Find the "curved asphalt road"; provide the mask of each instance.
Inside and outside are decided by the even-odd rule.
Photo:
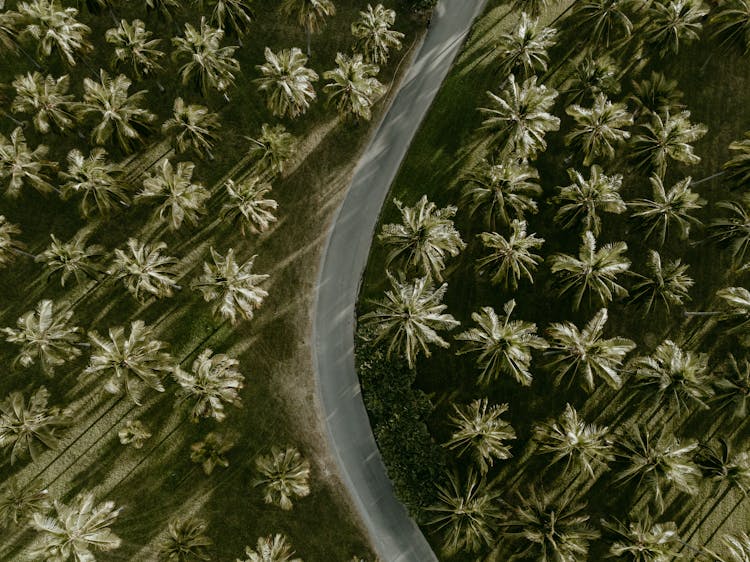
[[[482,9],[487,0],[440,0],[432,16],[431,27],[402,82],[398,93],[360,161],[347,196],[334,221],[323,256],[313,319],[314,362],[318,379],[318,386],[329,438],[345,483],[367,528],[378,555],[385,562],[427,562],[438,560],[418,527],[395,497],[375,442],[361,396],[354,358],[354,314],[358,291],[381,207],[411,142],[463,42],[472,22]]]

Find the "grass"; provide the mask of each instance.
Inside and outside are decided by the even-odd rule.
[[[85,488],[126,508],[112,529],[124,540],[120,549],[100,556],[102,560],[151,560],[169,521],[191,513],[208,520],[212,560],[233,560],[261,535],[285,532],[299,556],[309,561],[348,560],[354,555],[371,556],[369,544],[342,487],[326,443],[315,395],[309,336],[311,300],[325,233],[348,185],[353,167],[387,102],[379,102],[372,124],[342,124],[321,97],[304,118],[283,123],[303,141],[290,169],[274,186],[273,196],[279,204],[279,222],[266,234],[244,238],[236,229],[217,218],[223,195],[221,185],[228,176],[239,180],[248,169],[243,136],[255,136],[264,122],[275,123],[253,83],[265,45],[276,50],[304,44],[304,32],[284,22],[268,2],[255,3],[257,20],[237,55],[243,70],[228,102],[215,93],[206,99],[176,82],[176,64],[168,59],[159,77],[167,90],[160,94],[154,78],[135,83],[130,90],[149,89],[149,107],[163,122],[171,113],[172,100],[177,96],[220,112],[222,127],[214,161],[199,161],[189,154],[175,157],[158,133],[132,158],[108,147],[112,159],[126,162],[131,190],[136,193],[144,173],[163,156],[197,162],[195,178],[211,189],[210,212],[198,227],[171,232],[151,220],[152,209],[134,205],[106,221],[92,220],[90,240],[111,250],[123,246],[129,236],[168,243],[166,253],[180,258],[180,290],[173,298],[137,303],[120,284],[107,279],[63,290],[56,277],[49,281],[39,265],[24,258],[0,273],[0,325],[14,325],[16,318],[43,297],[75,306],[74,324],[101,332],[138,318],[156,328],[157,337],[169,343],[172,355],[186,368],[204,347],[236,357],[246,379],[242,409],[230,408],[225,423],[190,423],[174,395],[175,384],[168,381],[165,394],[148,394],[141,407],[103,393],[96,383],[78,379],[88,357],[58,369],[55,378],[46,379],[38,368],[7,370],[0,382],[0,395],[45,384],[51,391],[53,404],[74,406],[75,422],[57,449],[43,453],[35,463],[0,467],[0,481],[12,476],[48,489],[53,497],[68,499]],[[209,304],[188,285],[199,273],[211,245],[222,253],[234,246],[239,261],[258,253],[255,270],[272,275],[266,287],[270,294],[253,320],[233,327],[212,317]],[[261,490],[253,487],[254,457],[274,444],[297,446],[312,463],[311,496],[296,503],[291,514],[263,503]],[[74,201],[66,202],[28,190],[20,199],[0,201],[0,213],[20,224],[29,252],[36,254],[48,245],[50,232],[65,241],[85,225]],[[349,25],[367,2],[341,0],[324,34],[314,37],[311,65],[319,74],[332,67],[336,52],[350,49]],[[102,35],[113,23],[107,12],[98,17],[84,13],[80,18],[91,27],[96,49],[84,63],[69,71],[52,58],[43,70],[57,76],[70,72],[73,93],[80,99],[82,78],[101,66],[107,69],[110,50]],[[189,459],[189,447],[211,430],[232,433],[237,441],[229,456],[230,466],[207,477]],[[120,3],[114,11],[128,21],[139,16],[157,36],[169,38],[186,21],[197,24],[197,14],[178,16],[174,23],[139,11],[133,3]],[[42,137],[27,126],[25,133],[31,147],[41,142],[51,145],[50,160],[62,161],[74,146],[88,152],[88,142],[74,135]],[[121,446],[115,434],[125,419],[141,418],[154,434],[139,451]],[[0,560],[22,560],[34,533],[21,529],[5,535],[0,545]],[[31,67],[25,58],[17,58],[0,70],[3,84]],[[419,34],[420,24],[399,13],[397,27],[406,33],[405,50]],[[381,79],[389,83],[404,71],[401,52],[382,70]],[[2,341],[0,358],[8,366],[17,349]],[[3,118],[1,131],[7,135],[16,125]]]

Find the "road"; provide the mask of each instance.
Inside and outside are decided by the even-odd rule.
[[[472,22],[480,13],[486,0],[440,0],[433,13],[430,29],[403,80],[398,93],[357,166],[350,188],[334,220],[322,258],[313,317],[314,360],[317,376],[317,384],[329,440],[343,480],[367,529],[376,552],[383,562],[427,562],[438,560],[418,527],[395,497],[375,442],[361,395],[354,359],[354,314],[358,291],[380,210],[410,144],[461,47]]]

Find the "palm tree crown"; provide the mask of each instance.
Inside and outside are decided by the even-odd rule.
[[[62,242],[56,238],[54,234],[50,235],[52,241],[48,248],[36,257],[36,262],[43,262],[51,274],[61,272],[61,284],[64,288],[67,279],[73,274],[77,283],[83,282],[86,278],[95,279],[99,270],[94,263],[96,259],[104,254],[104,247],[97,244],[86,246],[88,232],[81,230],[67,242]]]
[[[173,520],[168,524],[167,535],[160,543],[158,549],[158,562],[194,562],[198,560],[210,560],[208,553],[208,547],[212,546],[213,542],[206,534],[207,524],[204,520],[194,517],[190,517],[183,519]]]
[[[689,290],[694,283],[693,279],[687,275],[688,264],[682,264],[680,258],[663,264],[660,254],[654,250],[649,250],[646,266],[648,270],[647,275],[635,274],[638,280],[630,289],[631,301],[643,303],[644,315],[648,314],[661,305],[668,313],[672,304],[680,306],[690,299]]]
[[[310,44],[311,34],[320,32],[325,25],[326,18],[335,15],[336,9],[332,0],[283,0],[280,7],[281,12],[289,18],[295,20],[298,25],[304,29],[307,36],[307,51],[309,57],[310,55]]]
[[[668,1],[649,3],[647,17],[649,24],[646,29],[649,43],[659,50],[659,54],[663,57],[669,53],[678,54],[680,42],[687,43],[699,39],[703,18],[708,14],[709,10],[703,8],[702,0],[672,0]]]
[[[583,0],[575,3],[572,17],[576,19],[576,33],[582,34],[592,45],[603,44],[603,46],[608,47],[617,40],[630,37],[633,27],[628,8],[637,3],[637,0]]]
[[[524,276],[529,282],[534,283],[533,274],[542,259],[540,255],[533,253],[532,250],[540,248],[545,241],[534,234],[527,234],[527,226],[526,221],[512,220],[511,225],[511,233],[508,239],[495,232],[484,232],[479,235],[484,246],[490,253],[477,261],[477,269],[482,273],[487,272],[491,274],[491,283],[500,284],[507,289],[516,290],[519,282]]]
[[[210,11],[209,22],[221,29],[233,32],[240,37],[247,33],[250,25],[255,17],[251,5],[251,0],[193,0],[198,6],[201,12]]]
[[[197,224],[200,216],[206,212],[204,203],[211,195],[201,183],[192,183],[192,177],[195,166],[192,162],[178,162],[175,168],[166,157],[156,167],[156,172],[148,176],[143,182],[143,189],[136,197],[136,201],[144,201],[154,200],[160,203],[156,211],[160,220],[169,222],[169,226],[175,230],[180,228],[184,220],[193,225]]]
[[[727,216],[716,218],[709,225],[709,239],[723,247],[729,247],[734,267],[744,266],[747,252],[750,248],[750,193],[743,193],[739,201],[722,201],[716,204],[717,207],[728,211]]]
[[[555,221],[566,229],[580,224],[584,231],[591,231],[595,237],[601,233],[601,219],[598,211],[620,214],[626,211],[627,207],[620,194],[622,183],[622,175],[618,174],[607,176],[598,165],[592,165],[590,172],[590,178],[585,180],[582,174],[574,169],[568,169],[568,174],[573,184],[559,188],[561,192],[553,199],[557,203],[562,203],[555,216]]]
[[[37,49],[40,55],[50,56],[53,50],[57,51],[66,63],[74,67],[76,63],[76,55],[94,49],[85,37],[92,31],[89,27],[77,21],[76,16],[79,12],[74,8],[64,8],[55,0],[32,0],[28,2],[19,2],[18,11],[27,22],[24,32],[33,37],[37,42]]]
[[[711,16],[710,22],[713,28],[713,36],[719,38],[723,45],[734,44],[740,48],[745,56],[750,50],[750,0],[730,0],[722,4],[720,11]]]
[[[0,528],[7,529],[27,522],[34,512],[47,512],[51,507],[48,495],[48,491],[31,485],[21,486],[17,480],[11,478],[4,481],[0,488]]]
[[[222,208],[224,215],[235,223],[239,222],[241,231],[244,237],[246,228],[251,232],[257,233],[266,232],[277,219],[274,213],[278,208],[278,204],[274,199],[266,198],[272,188],[270,183],[264,181],[258,176],[251,175],[239,182],[229,179],[225,184],[229,198]]]
[[[500,36],[496,51],[501,62],[499,72],[503,76],[520,72],[527,76],[539,71],[546,71],[548,62],[547,49],[555,44],[556,29],[541,26],[538,19],[532,19],[528,14],[524,12],[515,28],[511,31]]]
[[[402,46],[403,33],[390,29],[396,18],[395,10],[385,8],[382,4],[377,4],[374,8],[368,3],[366,11],[359,11],[359,18],[351,24],[351,32],[356,42],[355,51],[363,53],[365,61],[379,65],[387,62],[390,49],[400,50]]]
[[[728,148],[736,154],[722,166],[725,171],[725,175],[723,179],[731,188],[742,189],[746,187],[750,181],[750,132],[746,132],[743,140],[732,142]]]
[[[192,364],[191,372],[186,372],[178,368],[174,373],[174,377],[181,388],[180,394],[184,400],[192,402],[191,421],[196,422],[203,417],[209,417],[221,422],[227,417],[223,405],[229,404],[239,407],[241,403],[240,392],[244,385],[244,377],[237,369],[239,362],[235,359],[223,354],[213,354],[212,349],[204,349]]]
[[[68,75],[56,78],[50,75],[45,76],[35,71],[16,77],[12,84],[16,94],[11,106],[12,112],[32,114],[35,129],[44,135],[54,128],[59,131],[63,132],[73,127],[77,116],[78,109],[72,94],[68,94],[70,80]]]
[[[578,105],[570,105],[565,112],[576,120],[576,128],[565,137],[565,143],[584,153],[584,165],[589,166],[598,158],[611,159],[615,156],[615,146],[630,138],[630,133],[624,128],[633,125],[633,115],[627,111],[627,106],[623,103],[613,103],[607,99],[605,94],[601,93],[596,96],[592,108],[585,108]]]
[[[308,59],[299,48],[284,49],[276,53],[265,47],[265,64],[257,66],[262,75],[257,81],[259,90],[266,93],[267,103],[268,108],[275,116],[282,117],[288,116],[293,118],[305,113],[316,96],[313,83],[320,78],[315,71],[305,66]]]
[[[173,133],[176,147],[178,152],[184,152],[191,148],[202,158],[207,154],[211,156],[211,151],[217,139],[216,131],[221,125],[217,114],[209,111],[207,107],[195,104],[186,105],[182,98],[178,97],[174,100],[173,115],[162,126],[162,132]]]
[[[233,439],[225,435],[213,432],[209,432],[201,441],[192,444],[190,458],[192,462],[200,464],[204,472],[207,476],[211,474],[216,466],[220,466],[226,469],[229,465],[229,461],[226,455],[234,445]]]
[[[27,185],[33,187],[41,192],[48,192],[54,189],[47,176],[46,169],[52,168],[54,164],[44,159],[50,150],[47,146],[40,144],[33,151],[28,148],[25,136],[21,127],[16,127],[8,139],[0,132],[0,179],[7,179],[8,181],[5,187],[5,195],[11,197],[18,197],[23,187]]]
[[[246,560],[238,560],[235,562],[302,562],[301,558],[294,558],[294,551],[284,535],[279,533],[263,537],[259,537],[255,548],[248,546],[245,547]]]
[[[380,67],[374,64],[366,63],[361,54],[347,55],[338,52],[336,59],[337,68],[323,73],[323,78],[331,81],[322,88],[327,92],[330,102],[335,100],[339,114],[345,117],[361,118],[367,121],[371,119],[372,107],[375,103],[386,91],[386,87],[376,79]]]
[[[164,56],[164,52],[158,49],[161,39],[151,39],[152,33],[146,30],[145,23],[138,19],[128,22],[123,18],[115,28],[108,29],[105,34],[106,41],[114,46],[113,65],[128,67],[137,80],[161,70],[158,60]]]
[[[137,299],[142,302],[146,300],[147,295],[153,295],[159,298],[172,296],[174,289],[179,288],[174,280],[177,274],[175,266],[178,262],[176,258],[160,253],[168,246],[163,242],[157,242],[153,244],[140,243],[137,239],[131,238],[127,242],[127,249],[116,249],[112,269],[108,273],[113,275],[115,279],[122,279],[129,292]]]
[[[713,381],[714,387],[714,395],[711,401],[717,412],[724,414],[730,414],[732,418],[744,419],[750,409],[750,361],[746,358],[739,361],[730,353],[719,371],[718,377]]]
[[[254,167],[258,175],[272,177],[283,173],[285,164],[295,153],[297,142],[296,138],[282,125],[271,126],[265,123],[261,126],[261,133],[257,138],[245,137],[250,143],[248,151],[249,156],[254,159]]]
[[[616,520],[611,523],[603,520],[603,525],[615,537],[609,551],[610,555],[631,562],[665,562],[675,559],[680,556],[679,549],[681,542],[677,533],[677,527],[674,522],[654,523],[650,513],[646,511],[645,515],[639,519],[625,523]]]
[[[112,211],[120,205],[129,205],[130,199],[123,184],[120,180],[121,168],[117,165],[107,160],[107,152],[102,148],[93,148],[87,158],[79,149],[74,149],[68,153],[67,159],[68,165],[67,172],[60,172],[60,178],[66,180],[61,187],[61,195],[64,200],[77,195],[81,195],[80,210],[84,217],[91,217],[95,211],[106,218]]]
[[[278,505],[284,510],[290,510],[293,506],[292,499],[307,497],[310,492],[309,484],[310,468],[309,462],[303,458],[299,451],[293,447],[287,447],[283,450],[273,446],[269,455],[259,455],[256,459],[256,467],[261,476],[253,482],[255,486],[263,486],[265,503]]]
[[[0,215],[0,267],[6,266],[15,260],[18,249],[22,248],[22,244],[14,238],[22,232],[17,224],[11,223],[2,215]]]

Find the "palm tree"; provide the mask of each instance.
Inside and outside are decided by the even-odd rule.
[[[282,125],[271,126],[265,123],[261,126],[261,133],[258,138],[244,137],[251,143],[248,152],[249,156],[254,159],[254,167],[258,175],[276,176],[283,173],[285,163],[296,153],[297,139]]]
[[[515,11],[524,12],[529,14],[535,17],[540,15],[542,11],[546,10],[558,2],[560,0],[512,0],[512,6]]]
[[[395,262],[400,271],[416,271],[439,282],[443,280],[442,272],[445,267],[445,255],[456,256],[466,247],[451,219],[458,209],[453,205],[440,209],[423,195],[413,207],[405,207],[400,200],[394,199],[395,204],[402,216],[402,224],[385,224],[378,238],[382,245],[389,250],[386,260],[386,267],[390,267]]]
[[[273,445],[270,454],[257,456],[255,460],[256,468],[261,476],[254,481],[254,486],[262,486],[264,490],[264,503],[277,505],[287,511],[292,509],[293,505],[292,499],[307,497],[310,492],[309,482],[310,472],[310,465],[295,447],[287,447],[283,450]]]
[[[26,24],[23,32],[34,38],[37,42],[37,52],[42,56],[49,57],[55,50],[69,66],[75,66],[77,55],[92,50],[93,46],[87,41],[87,35],[92,31],[88,26],[77,21],[76,16],[79,12],[74,8],[65,8],[60,5],[57,0],[31,0],[27,2],[22,1],[18,5],[18,10]]]
[[[586,55],[574,68],[569,85],[565,92],[567,93],[566,104],[579,104],[589,100],[593,101],[599,93],[609,96],[619,93],[621,88],[619,83],[620,69],[614,60],[607,55],[599,55],[597,52],[597,56]]]
[[[724,314],[724,320],[728,320],[734,325],[724,333],[744,333],[750,325],[750,291],[742,287],[726,287],[716,292],[716,297],[724,301],[728,307],[728,311]]]
[[[453,404],[454,412],[449,418],[449,422],[454,431],[445,445],[450,449],[458,449],[459,457],[469,452],[481,473],[483,477],[493,465],[495,459],[505,460],[511,457],[510,447],[505,441],[516,439],[516,434],[511,425],[500,417],[508,408],[508,404],[489,405],[488,399],[483,398],[464,405]]]
[[[41,192],[48,192],[56,189],[49,181],[46,170],[54,167],[54,163],[44,159],[50,149],[45,145],[40,144],[32,151],[28,146],[22,128],[17,126],[11,134],[9,139],[0,133],[0,178],[9,180],[5,187],[5,195],[14,198],[19,196],[22,188],[26,185],[33,187]]]
[[[168,21],[173,20],[173,13],[172,15],[173,8],[178,10],[182,8],[181,0],[145,0],[146,7],[148,11],[156,11]]]
[[[18,40],[19,30],[23,22],[20,14],[9,9],[4,9],[0,14],[0,52],[5,52],[14,54],[18,52],[19,48]]]
[[[571,32],[575,32],[578,37],[585,37],[587,42],[593,45],[601,45],[607,47],[619,40],[629,38],[633,30],[633,26],[628,9],[639,2],[632,0],[584,0],[575,3],[571,18],[577,23]]]
[[[732,418],[745,419],[750,407],[750,361],[746,358],[739,362],[735,359],[734,355],[730,353],[726,361],[722,366],[717,377],[713,380],[714,388],[714,394],[711,399],[712,407],[721,413],[730,413]]]
[[[67,410],[62,410],[57,407],[48,407],[49,391],[43,386],[36,389],[29,397],[28,402],[21,392],[12,392],[4,400],[0,401],[0,448],[10,448],[10,461],[12,466],[17,459],[25,459],[30,457],[33,462],[44,449],[53,449],[57,446],[59,437],[58,430],[67,427],[71,421],[71,413]]]
[[[255,18],[251,5],[251,0],[193,0],[193,3],[197,4],[200,13],[205,13],[210,11],[209,23],[216,25],[219,29],[231,31],[241,38],[248,30],[250,25]]]
[[[63,560],[90,561],[96,560],[90,549],[107,552],[120,548],[121,540],[109,527],[115,522],[122,508],[116,508],[113,501],[107,501],[97,504],[93,494],[88,492],[76,497],[69,506],[59,501],[53,501],[55,513],[52,517],[38,512],[33,514],[31,526],[41,534],[41,543],[31,551],[32,559],[47,562],[58,562]]]
[[[652,113],[650,122],[642,127],[642,133],[634,136],[631,142],[631,155],[636,163],[636,167],[643,170],[651,170],[660,177],[664,177],[670,159],[689,165],[700,163],[700,157],[694,154],[691,143],[703,137],[708,130],[704,125],[690,123],[690,111],[682,111],[673,117],[667,110],[663,116],[658,113]]]
[[[84,376],[108,376],[103,388],[107,393],[118,394],[124,391],[136,405],[140,405],[140,398],[145,386],[159,392],[165,391],[161,379],[174,370],[175,363],[169,354],[163,351],[168,345],[154,338],[153,330],[139,319],[131,323],[129,336],[125,337],[125,329],[121,327],[109,328],[109,339],[102,338],[95,330],[88,333],[94,348],[91,356],[89,365],[83,372]]]
[[[234,46],[220,47],[221,42],[224,36],[224,30],[209,26],[203,16],[198,30],[190,24],[186,22],[184,36],[171,38],[175,49],[172,56],[176,59],[185,59],[186,61],[179,69],[183,85],[193,82],[198,90],[204,97],[208,95],[209,89],[215,89],[222,94],[234,85],[235,73],[240,71],[240,64],[233,56],[238,47]]]
[[[205,475],[209,476],[217,465],[225,468],[229,466],[229,462],[225,455],[229,452],[234,445],[233,441],[225,436],[214,432],[209,432],[204,439],[191,445],[191,451],[190,458],[193,463],[201,464],[203,470]]]
[[[105,248],[99,245],[86,245],[88,232],[81,230],[67,242],[62,242],[56,238],[54,234],[50,234],[52,241],[48,248],[36,257],[36,262],[43,262],[51,275],[61,272],[61,283],[63,287],[71,275],[75,276],[76,283],[82,283],[86,278],[96,279],[100,269],[93,263],[104,254]]]
[[[671,305],[681,306],[690,299],[689,290],[694,284],[693,279],[686,274],[689,264],[682,264],[680,258],[663,264],[660,254],[654,250],[649,250],[646,266],[648,271],[646,275],[634,273],[638,280],[630,289],[631,302],[641,303],[644,310],[644,315],[651,313],[661,306],[669,313]]]
[[[478,552],[482,547],[493,544],[495,527],[502,516],[497,501],[499,491],[487,483],[483,477],[480,477],[471,469],[463,482],[456,472],[448,474],[448,485],[438,485],[437,503],[426,509],[433,514],[427,522],[444,533],[442,542],[443,552],[447,557],[459,552]]]
[[[15,260],[18,252],[23,246],[15,237],[22,232],[17,224],[11,223],[2,215],[0,215],[0,266],[6,266]]]
[[[204,272],[192,286],[201,292],[206,302],[214,301],[214,314],[229,320],[232,324],[236,324],[239,317],[246,320],[252,320],[254,310],[260,307],[268,292],[258,285],[267,279],[269,275],[252,273],[253,264],[258,255],[254,255],[241,265],[237,264],[234,257],[234,249],[229,248],[225,258],[211,247],[210,252],[213,263],[204,262],[203,268]]]
[[[156,115],[148,110],[138,106],[145,101],[147,90],[141,90],[129,96],[128,91],[132,83],[130,79],[121,74],[112,80],[104,70],[100,70],[100,79],[98,83],[88,78],[84,78],[84,98],[81,106],[83,114],[93,113],[100,116],[100,122],[92,129],[91,138],[93,143],[102,145],[110,141],[113,135],[123,150],[127,152],[131,151],[137,143],[142,142],[142,137],[150,131],[150,123],[156,119]]]
[[[600,377],[611,387],[617,389],[621,387],[622,380],[618,372],[626,354],[636,348],[635,342],[626,338],[618,337],[607,339],[602,338],[604,327],[608,318],[608,309],[600,309],[582,331],[570,322],[552,323],[548,329],[549,353],[554,357],[549,366],[557,371],[557,385],[566,377],[580,377],[583,388],[590,392],[595,388],[594,375]]]
[[[173,257],[164,255],[160,253],[168,247],[165,242],[157,242],[153,244],[143,244],[133,237],[127,240],[127,249],[115,249],[112,269],[107,273],[117,280],[122,280],[128,291],[140,302],[145,302],[149,294],[157,298],[172,297],[174,289],[180,289],[175,280],[177,274],[176,265],[179,261]]]
[[[633,93],[627,98],[636,105],[635,115],[652,114],[664,115],[678,113],[684,110],[685,106],[682,102],[683,92],[679,90],[677,81],[668,79],[660,72],[652,71],[650,77],[637,82],[632,82]]]
[[[27,522],[34,512],[47,512],[51,506],[49,502],[47,490],[28,485],[22,486],[14,479],[7,479],[0,487],[0,528],[7,529]]]
[[[169,523],[166,537],[159,543],[157,559],[161,562],[194,562],[200,560],[211,560],[207,549],[212,546],[213,542],[206,534],[207,524],[204,520],[194,517],[174,520]]]
[[[708,551],[709,554],[721,562],[746,562],[750,561],[750,537],[746,532],[742,532],[737,535],[724,535],[722,538],[722,542],[726,545],[729,550],[730,559],[726,561],[717,557],[714,553]]]
[[[570,105],[565,112],[576,120],[576,128],[565,137],[566,144],[577,150],[583,151],[584,157],[584,165],[589,166],[598,158],[612,159],[615,155],[615,145],[621,143],[630,138],[630,133],[623,128],[633,124],[633,115],[627,111],[627,106],[623,103],[613,103],[607,99],[605,94],[601,93],[596,96],[592,108],[584,108],[578,105]]]
[[[548,63],[547,49],[554,46],[557,32],[554,28],[540,26],[539,18],[533,19],[524,11],[515,28],[509,32],[501,34],[495,51],[501,62],[498,72],[502,76],[519,73],[527,77],[539,71],[546,71]]]
[[[394,10],[385,8],[382,4],[377,4],[374,8],[368,3],[367,10],[359,12],[359,18],[351,24],[351,32],[355,40],[355,52],[362,52],[366,62],[379,65],[384,64],[388,61],[390,49],[400,50],[402,46],[403,33],[391,29],[396,20],[396,14]]]
[[[537,453],[554,455],[549,464],[550,466],[564,459],[566,460],[565,473],[572,464],[586,472],[593,480],[595,477],[595,466],[602,466],[606,468],[607,463],[614,460],[613,450],[608,427],[589,424],[579,418],[577,411],[570,404],[566,404],[566,408],[558,420],[546,422],[534,427],[534,438],[538,445]]]
[[[439,335],[438,330],[451,330],[461,324],[452,315],[443,313],[448,306],[441,304],[447,288],[447,284],[434,288],[429,277],[425,276],[411,281],[399,280],[387,272],[391,288],[385,291],[385,299],[374,302],[376,309],[360,317],[359,322],[374,329],[375,343],[388,340],[387,357],[391,357],[394,351],[406,358],[409,368],[413,368],[420,350],[427,357],[431,356],[430,345],[446,348],[450,345]]]
[[[514,299],[504,305],[504,317],[502,321],[491,307],[482,307],[481,312],[472,314],[472,319],[478,326],[458,335],[454,339],[467,342],[457,354],[479,353],[476,362],[481,371],[478,382],[485,386],[503,374],[511,375],[518,383],[528,387],[532,381],[530,369],[533,349],[545,349],[549,346],[544,339],[536,335],[536,324],[520,320],[509,320],[516,304]]]
[[[484,232],[479,235],[485,248],[490,251],[489,255],[477,260],[476,266],[480,274],[490,273],[492,284],[502,284],[503,288],[515,291],[521,278],[525,277],[533,285],[533,274],[539,264],[543,261],[541,256],[531,251],[539,248],[544,244],[544,239],[536,237],[535,233],[527,234],[527,221],[512,220],[511,225],[511,234],[507,239],[498,233],[492,232]]]
[[[728,211],[728,215],[712,220],[708,229],[708,239],[722,247],[726,247],[730,250],[733,263],[735,267],[744,264],[746,256],[750,247],[750,193],[743,193],[740,197],[740,201],[721,201],[715,205]]]
[[[162,124],[162,132],[173,134],[177,152],[184,152],[192,148],[201,159],[207,155],[212,159],[212,149],[217,140],[216,130],[221,127],[218,115],[212,112],[205,106],[194,104],[186,105],[182,98],[178,97],[174,100],[173,111],[173,116]]]
[[[549,113],[558,95],[556,91],[544,85],[537,85],[537,76],[532,76],[519,85],[512,73],[508,78],[507,87],[498,95],[488,91],[491,108],[481,107],[480,111],[487,116],[482,123],[482,129],[487,132],[490,145],[505,155],[512,155],[519,158],[534,158],[537,152],[546,150],[545,133],[559,130],[561,120]]]
[[[308,59],[299,48],[284,49],[275,53],[266,47],[264,54],[266,62],[262,65],[255,66],[261,73],[261,77],[255,80],[260,91],[266,93],[267,107],[277,117],[289,117],[294,118],[305,113],[316,96],[313,83],[320,78],[315,71],[305,66]]]
[[[274,213],[278,207],[278,203],[274,200],[266,197],[272,188],[271,184],[265,181],[258,176],[252,175],[237,183],[229,178],[224,185],[229,195],[229,199],[222,208],[224,218],[230,219],[234,224],[239,223],[242,235],[246,236],[246,229],[254,233],[266,232],[277,219]]]
[[[37,305],[35,310],[27,312],[17,320],[17,328],[1,328],[0,332],[4,333],[7,342],[20,345],[21,349],[14,362],[26,367],[31,366],[38,360],[45,374],[52,375],[55,367],[74,360],[81,355],[79,346],[82,331],[80,327],[70,325],[70,320],[73,315],[73,309],[63,312],[55,311],[52,300],[41,300]]]
[[[237,560],[237,562],[302,562],[302,559],[292,557],[296,554],[283,534],[278,533],[264,537],[259,537],[255,549],[249,546],[245,546],[245,560]]]
[[[336,60],[337,68],[323,73],[323,78],[331,81],[322,88],[328,94],[330,103],[336,100],[338,113],[343,118],[352,117],[356,120],[361,118],[367,121],[371,120],[371,110],[373,105],[385,94],[386,88],[376,77],[380,69],[377,65],[365,62],[361,54],[348,55],[337,53]]]
[[[623,256],[627,249],[627,244],[623,242],[610,243],[597,250],[595,237],[592,232],[586,231],[582,237],[583,241],[579,251],[578,258],[567,254],[555,254],[549,258],[551,269],[554,274],[558,274],[560,287],[559,294],[563,295],[573,290],[575,294],[573,306],[574,310],[578,310],[585,294],[591,303],[593,296],[601,305],[606,305],[616,297],[623,297],[628,294],[626,289],[617,282],[617,276],[627,272],[630,266],[630,261]]]
[[[61,187],[61,197],[66,200],[77,195],[81,194],[80,210],[84,217],[88,218],[92,216],[95,210],[104,217],[108,217],[113,209],[121,205],[129,206],[130,200],[125,187],[119,177],[122,171],[120,166],[106,160],[107,152],[102,148],[93,148],[88,157],[84,157],[83,153],[77,149],[70,151],[67,156],[68,168],[67,172],[60,172],[60,178],[66,180]]]
[[[723,169],[725,173],[723,181],[732,188],[739,189],[744,189],[750,182],[750,132],[746,132],[744,140],[732,142],[728,148],[736,153],[732,158],[723,165]]]
[[[105,34],[106,41],[114,46],[114,53],[112,61],[114,68],[128,67],[132,72],[134,77],[139,80],[162,69],[158,60],[164,56],[164,52],[158,49],[161,39],[151,39],[153,33],[146,30],[145,23],[138,19],[128,22],[122,19],[116,27],[107,30]]]
[[[239,393],[244,386],[244,376],[238,371],[239,361],[224,354],[218,354],[214,355],[212,349],[204,349],[192,364],[191,372],[186,372],[179,368],[174,371],[174,378],[181,388],[178,394],[184,401],[192,402],[191,415],[191,421],[196,422],[201,418],[212,418],[220,423],[227,417],[224,408],[226,403],[240,408],[241,400]]]
[[[33,115],[33,123],[36,130],[43,134],[47,133],[54,127],[58,132],[63,132],[73,127],[77,118],[78,111],[77,104],[73,101],[75,96],[68,94],[69,86],[69,76],[65,75],[59,78],[55,78],[50,75],[44,76],[38,72],[34,71],[16,77],[12,84],[16,94],[11,106],[12,111],[16,113],[25,113]]]
[[[707,202],[689,188],[693,178],[689,176],[678,182],[667,192],[662,179],[656,175],[650,177],[653,193],[653,200],[645,199],[639,199],[630,203],[631,207],[638,210],[630,216],[640,220],[642,228],[646,229],[646,239],[657,234],[660,247],[666,242],[670,225],[675,225],[678,229],[678,234],[681,241],[689,238],[691,225],[702,225],[701,221],[689,213],[701,209]]]
[[[653,2],[648,5],[646,16],[648,23],[644,31],[648,41],[659,53],[662,58],[669,53],[678,54],[680,42],[687,44],[700,38],[700,32],[702,28],[702,21],[709,11],[703,8],[702,0],[671,0],[667,2]]]
[[[135,449],[140,449],[143,447],[145,440],[149,439],[152,435],[147,427],[139,420],[128,420],[118,432],[118,438],[121,444],[124,445],[132,444]]]
[[[166,157],[156,165],[156,172],[143,179],[143,189],[135,198],[136,202],[154,200],[160,204],[155,213],[161,221],[168,221],[171,229],[178,230],[185,219],[193,226],[198,223],[200,216],[206,212],[205,202],[211,195],[201,183],[192,183],[192,177],[195,166],[192,162],[179,162],[175,168]]]
[[[730,0],[721,6],[721,11],[712,15],[710,21],[713,28],[713,37],[718,38],[722,45],[734,44],[740,48],[745,56],[750,50],[750,0]]]
[[[582,174],[574,169],[568,169],[568,175],[573,184],[563,187],[559,187],[560,193],[552,200],[561,204],[553,220],[567,230],[578,224],[582,225],[584,231],[591,231],[594,236],[598,236],[601,232],[601,219],[598,213],[599,211],[617,214],[623,213],[627,207],[620,194],[623,176],[619,174],[608,176],[603,173],[601,167],[597,165],[593,165],[590,170],[590,178],[586,181]]]
[[[750,453],[746,451],[733,454],[730,446],[725,439],[719,438],[717,448],[705,444],[699,449],[696,462],[704,477],[716,482],[722,483],[726,482],[730,486],[737,487],[746,496],[750,487]]]
[[[602,525],[615,537],[609,551],[610,556],[630,562],[666,562],[673,559],[679,559],[679,548],[681,544],[675,522],[655,523],[650,513],[647,510],[643,516],[626,524],[615,519],[613,523],[603,520]]]
[[[325,27],[325,19],[335,15],[336,9],[332,0],[283,0],[280,7],[281,13],[290,19],[294,19],[298,25],[304,29],[307,39],[307,55],[311,57],[311,34],[318,33]]]

